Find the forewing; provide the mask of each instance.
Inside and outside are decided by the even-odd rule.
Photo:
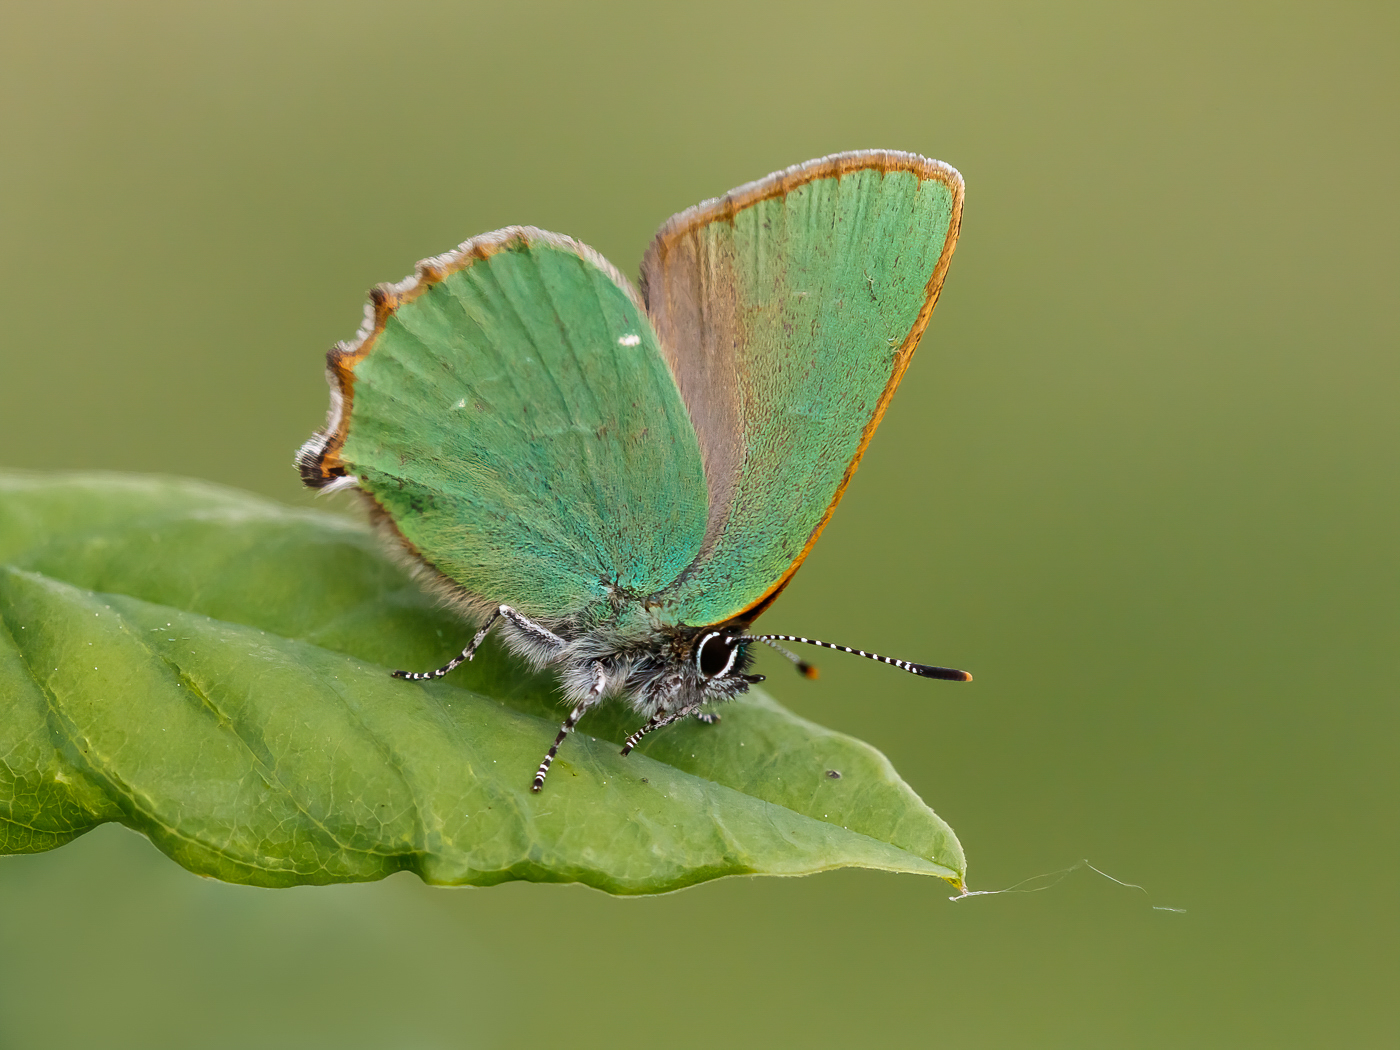
[[[704,624],[757,615],[794,573],[818,536],[866,446],[928,322],[956,241],[964,192],[960,175],[945,164],[903,152],[865,151],[831,156],[786,170],[677,215],[661,228],[642,262],[643,297],[698,434],[711,499],[702,552],[665,595],[669,614],[682,623]]]
[[[676,578],[701,548],[708,503],[698,445],[681,398],[635,291],[601,256],[575,241],[528,227],[514,227],[473,239],[451,254],[422,262],[414,279],[376,289],[360,337],[329,355],[333,402],[327,429],[304,447],[300,461],[306,483],[319,487],[350,477],[378,504],[406,547],[444,577],[468,605],[510,604],[528,615],[546,618],[570,615],[612,598],[649,595]]]

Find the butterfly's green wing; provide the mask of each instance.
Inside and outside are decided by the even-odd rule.
[[[902,152],[864,151],[826,157],[771,176],[679,214],[662,227],[642,263],[643,296],[699,436],[711,499],[702,553],[665,594],[668,618],[694,625],[757,616],[805,559],[864,451],[929,319],[956,241],[964,192],[960,175],[945,164]]]
[[[962,179],[948,166],[909,154],[867,151],[824,158],[768,177],[678,215],[662,228],[642,264],[646,314],[626,281],[593,251],[566,238],[525,227],[498,231],[421,265],[415,279],[378,289],[360,337],[330,354],[333,406],[328,427],[304,448],[299,462],[308,485],[356,478],[409,548],[451,582],[455,595],[483,607],[504,601],[535,617],[559,617],[630,597],[672,622],[699,625],[758,615],[802,563],[854,470],[927,324],[958,234]]]
[[[455,597],[482,608],[505,602],[532,616],[550,620],[622,597],[650,595],[675,579],[701,549],[708,500],[696,436],[655,336],[629,283],[592,250],[565,237],[522,226],[477,237],[451,254],[422,262],[414,279],[376,289],[360,337],[329,354],[333,404],[328,427],[304,448],[299,460],[306,483],[321,487],[351,477],[378,505],[408,548],[449,580]]]

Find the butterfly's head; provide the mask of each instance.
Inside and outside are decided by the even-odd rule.
[[[744,693],[765,676],[746,673],[752,661],[751,642],[740,628],[723,625],[694,629],[683,628],[671,635],[665,644],[649,647],[647,654],[633,663],[626,687],[637,709],[649,712],[660,709],[674,710],[706,702],[730,699]]]

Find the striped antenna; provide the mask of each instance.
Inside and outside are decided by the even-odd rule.
[[[744,636],[737,640],[757,641],[772,645],[777,641],[797,642],[845,652],[892,665],[910,673],[924,677],[954,681],[972,681],[972,676],[963,670],[914,663],[823,641],[792,635],[775,634],[756,636]],[[796,661],[800,670],[809,677],[816,677],[808,673],[809,665],[777,646],[772,646]]]
[[[775,650],[796,665],[796,669],[806,678],[816,680],[819,676],[818,669],[775,641],[768,637],[756,638]]]

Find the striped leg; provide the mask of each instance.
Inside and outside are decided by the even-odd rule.
[[[521,631],[533,639],[538,643],[550,649],[561,650],[568,644],[565,640],[547,629],[524,616],[509,606],[501,605],[498,609],[497,615],[505,617]]]
[[[575,706],[563,723],[557,736],[540,765],[534,777],[531,790],[538,793],[542,788],[549,770],[558,752],[559,748],[577,723],[589,705],[589,701],[584,701]]]
[[[627,756],[643,736],[662,725],[665,713],[663,710],[653,717],[644,725],[627,738],[621,751],[621,755]]]
[[[601,697],[606,684],[606,673],[600,665],[597,671],[597,681],[590,695],[576,705],[565,720],[557,736],[540,765],[533,780],[531,790],[536,793],[540,791],[560,747],[587,709]]]
[[[719,713],[696,710],[692,715],[703,724],[710,725],[718,724],[721,720],[721,716]]]
[[[444,665],[430,672],[412,672],[401,670],[395,670],[390,673],[392,677],[408,680],[416,681],[443,677],[462,664],[472,660],[476,651],[496,621],[507,607],[502,605],[476,634],[468,646],[457,656]]]
[[[639,740],[647,734],[697,712],[697,708],[692,706],[668,715],[664,710],[660,711],[643,726],[628,737],[620,754],[626,756],[631,752]]]

